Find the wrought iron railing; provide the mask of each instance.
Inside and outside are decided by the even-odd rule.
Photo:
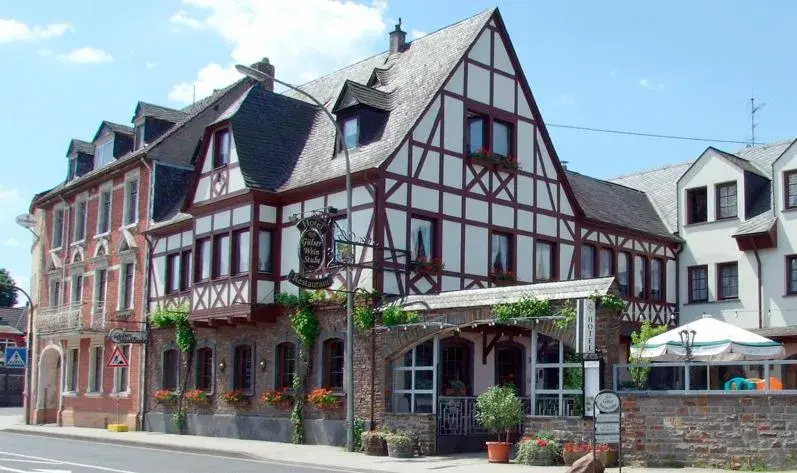
[[[768,360],[764,361],[680,362],[631,363],[615,364],[613,376],[615,390],[627,392],[646,392],[664,395],[693,394],[749,395],[754,394],[797,394],[797,360]]]
[[[106,329],[108,314],[106,309],[106,305],[105,301],[94,301],[92,309],[91,318],[91,322],[90,322],[92,330],[97,330],[101,331]]]
[[[438,399],[438,435],[443,436],[458,436],[481,435],[490,433],[476,420],[476,397],[446,397],[440,396]],[[531,410],[530,398],[522,398],[524,408],[524,412],[527,416]],[[522,423],[516,427],[516,433],[522,433],[524,428]]]
[[[74,302],[54,307],[41,308],[36,315],[35,322],[37,332],[42,334],[62,332],[91,330],[98,331],[104,331],[107,325],[107,314],[104,301],[98,301],[90,303],[91,311],[88,323],[84,322],[83,315],[83,310],[84,302]]]

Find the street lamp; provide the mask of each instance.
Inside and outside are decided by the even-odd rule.
[[[321,109],[334,127],[337,137],[333,158],[338,155],[338,149],[342,150],[345,158],[345,170],[347,239],[351,239],[352,231],[352,189],[350,160],[348,150],[344,142],[343,132],[334,116],[330,112],[317,98],[303,90],[291,84],[281,81],[272,75],[245,65],[235,65],[236,70],[242,74],[258,82],[269,80],[286,87],[306,97]],[[354,451],[354,393],[353,370],[353,345],[354,341],[353,312],[353,301],[351,265],[347,263],[346,268],[347,320],[345,349],[346,347],[345,367],[348,374],[347,380],[346,413],[346,447],[348,451]]]
[[[682,344],[685,348],[687,361],[692,361],[693,359],[692,349],[694,344],[696,332],[695,330],[688,331],[684,329],[679,332],[679,334]]]

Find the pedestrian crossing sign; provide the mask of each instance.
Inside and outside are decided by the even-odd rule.
[[[10,368],[24,369],[26,365],[26,348],[7,348],[5,352],[5,367]]]
[[[127,357],[122,350],[120,346],[116,345],[114,349],[109,358],[107,362],[107,367],[112,368],[124,368],[129,367],[129,361]]]

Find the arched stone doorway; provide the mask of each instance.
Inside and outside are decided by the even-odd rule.
[[[61,385],[62,352],[57,345],[50,345],[41,352],[38,369],[37,398],[34,421],[37,424],[42,424],[57,423],[61,400]]]

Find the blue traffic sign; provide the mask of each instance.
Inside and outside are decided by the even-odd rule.
[[[5,366],[8,368],[13,368],[24,369],[26,365],[26,348],[22,347],[23,348],[6,348],[5,355]]]

